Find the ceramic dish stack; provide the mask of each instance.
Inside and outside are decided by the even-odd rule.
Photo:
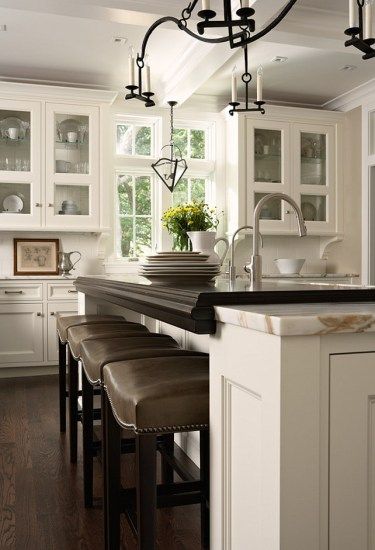
[[[207,262],[209,255],[198,252],[161,252],[154,255],[147,256],[145,262],[140,265],[139,274],[153,282],[167,284],[198,284],[207,283],[220,274],[220,265]]]

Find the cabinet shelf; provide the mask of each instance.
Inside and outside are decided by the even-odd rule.
[[[322,164],[326,162],[326,158],[324,157],[307,157],[301,156],[301,161],[302,163],[311,164]]]
[[[280,160],[281,158],[281,153],[279,154],[255,154],[255,159],[258,160]]]

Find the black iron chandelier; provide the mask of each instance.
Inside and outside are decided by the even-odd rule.
[[[345,47],[353,46],[362,52],[364,60],[375,57],[375,49],[372,47],[375,43],[375,39],[373,35],[373,25],[372,21],[373,13],[373,0],[349,0],[349,28],[345,30],[345,34],[350,36],[351,38],[345,42]]]
[[[257,71],[257,100],[253,102],[256,107],[250,107],[249,92],[249,88],[252,78],[252,76],[248,69],[248,48],[247,44],[244,48],[245,70],[241,77],[241,79],[245,86],[245,106],[240,109],[240,102],[238,101],[237,88],[237,80],[236,69],[235,67],[232,73],[232,99],[229,104],[231,108],[228,113],[232,116],[237,112],[245,112],[258,111],[262,114],[265,114],[263,95],[263,68],[259,67]]]
[[[186,160],[182,158],[182,154],[179,148],[174,142],[174,125],[173,110],[177,103],[176,101],[169,101],[168,103],[170,107],[170,144],[163,146],[161,152],[166,149],[169,149],[169,155],[161,158],[156,162],[151,165],[153,169],[169,190],[171,192],[173,192],[176,186],[186,172],[187,168]]]
[[[196,33],[188,27],[188,23],[200,0],[191,0],[189,4],[182,12],[180,19],[172,16],[163,17],[158,20],[149,28],[144,37],[140,53],[135,57],[131,50],[129,57],[129,83],[126,87],[129,92],[125,97],[126,100],[137,99],[143,102],[147,108],[155,105],[153,98],[154,94],[151,90],[150,79],[150,67],[145,59],[148,42],[153,32],[161,25],[168,22],[176,24],[179,29],[195,39],[207,43],[215,44],[228,42],[232,49],[240,47],[244,48],[245,62],[245,71],[241,78],[245,85],[245,108],[239,109],[239,104],[232,94],[231,113],[245,111],[257,111],[264,113],[262,97],[259,98],[259,93],[254,107],[249,106],[249,85],[252,78],[248,70],[248,45],[265,36],[281,22],[298,0],[289,0],[273,21],[260,31],[255,33],[256,25],[254,17],[256,11],[250,7],[250,0],[240,0],[240,6],[233,16],[232,0],[223,0],[223,18],[219,19],[216,12],[211,7],[210,0],[201,0],[201,8],[196,15],[202,20],[197,23]],[[227,28],[226,36],[215,38],[205,36],[206,29]],[[137,83],[135,78],[137,69]]]

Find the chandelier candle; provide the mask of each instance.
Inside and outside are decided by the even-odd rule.
[[[263,101],[263,70],[262,66],[260,66],[257,71],[257,101],[259,102]]]
[[[232,103],[238,102],[237,101],[237,78],[236,69],[237,71],[236,65],[233,69],[232,74]]]
[[[210,0],[202,0],[202,9],[203,11],[210,10]]]
[[[145,77],[146,75],[145,82],[145,92],[148,93],[151,91],[151,82],[150,71],[150,67],[148,59],[148,56],[146,56],[145,61]]]
[[[352,28],[356,27],[357,11],[357,4],[356,0],[349,0],[349,27]]]
[[[130,86],[134,86],[135,78],[135,66],[134,51],[133,47],[129,47],[129,57],[128,61],[129,73],[129,84]]]
[[[371,2],[367,0],[367,2],[365,5],[364,17],[365,21],[364,37],[365,41],[372,38],[372,7]]]

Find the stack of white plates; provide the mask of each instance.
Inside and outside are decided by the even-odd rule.
[[[139,270],[139,274],[154,282],[190,284],[208,282],[220,274],[220,265],[207,262],[209,255],[198,252],[161,252],[154,255],[147,256],[145,263],[141,264]]]

